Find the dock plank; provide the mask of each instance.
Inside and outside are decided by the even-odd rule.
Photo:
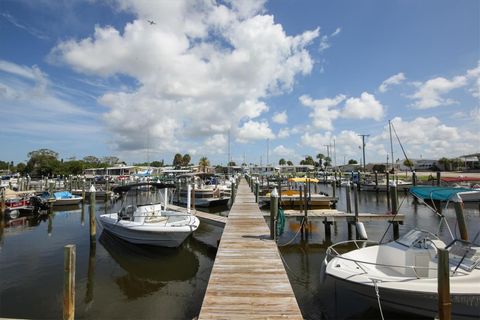
[[[231,209],[225,226],[200,313],[199,319],[272,319],[283,318],[302,319],[301,313],[275,242],[269,239],[270,231],[260,210],[245,180],[242,180],[239,185],[235,201]]]

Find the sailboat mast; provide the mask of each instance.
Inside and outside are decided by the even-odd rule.
[[[394,170],[394,159],[393,148],[392,135],[391,124],[391,120],[387,121],[389,122],[389,128],[390,142],[391,152],[391,156],[392,170]]]

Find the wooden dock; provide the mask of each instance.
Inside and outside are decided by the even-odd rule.
[[[309,209],[307,212],[308,218],[322,218],[327,221],[339,221],[341,220],[349,222],[355,221],[355,213],[347,213],[333,209]],[[398,214],[394,216],[393,214],[362,213],[358,213],[358,221],[361,222],[384,221],[394,221],[398,222],[402,224],[405,218],[404,214]],[[304,212],[297,210],[284,210],[285,216],[288,217],[304,217]],[[263,212],[264,216],[270,216],[270,212]]]
[[[237,191],[235,202],[230,211],[221,240],[200,313],[199,319],[231,319],[286,318],[303,319],[275,242],[269,239],[270,231],[260,210],[254,196],[250,191],[246,181],[242,179]]]
[[[192,213],[199,218],[200,221],[209,224],[217,226],[224,227],[227,221],[226,217],[215,214],[211,214],[200,211],[192,210]],[[177,206],[169,203],[168,208],[172,210],[182,212],[186,212],[187,209],[185,207]]]

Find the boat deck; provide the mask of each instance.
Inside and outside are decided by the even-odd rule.
[[[235,201],[230,211],[217,254],[199,317],[199,319],[233,319],[276,318],[287,318],[303,319],[275,242],[269,239],[270,231],[252,193],[250,191],[246,181],[242,179],[239,185]]]

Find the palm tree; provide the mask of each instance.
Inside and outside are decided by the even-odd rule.
[[[202,157],[202,159],[201,157],[199,161],[199,165],[202,169],[202,172],[206,172],[206,168],[210,165],[210,163],[207,157]]]
[[[185,154],[182,159],[182,165],[184,166],[188,166],[188,165],[190,162],[191,158],[189,154]]]
[[[279,165],[285,165],[286,163],[285,159],[281,158],[279,161]]]
[[[317,154],[316,158],[318,159],[319,167],[322,167],[323,163],[324,158],[325,160],[325,155],[321,153],[320,153],[318,154]]]
[[[289,160],[287,161],[287,165],[292,166],[293,166],[293,162]]]
[[[182,161],[183,159],[181,154],[180,153],[176,153],[178,154],[175,154],[173,161],[173,166],[177,167],[182,165]]]

